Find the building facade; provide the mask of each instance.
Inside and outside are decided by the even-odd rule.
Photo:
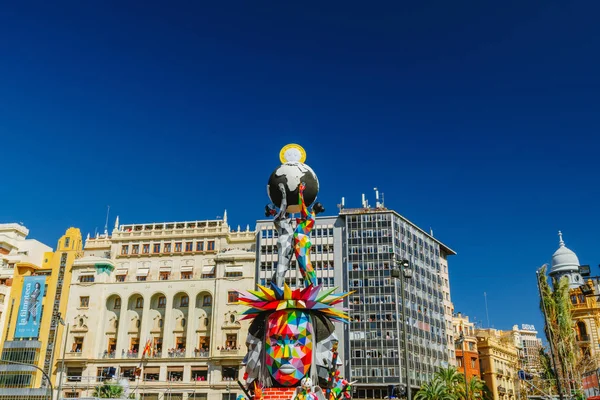
[[[518,370],[520,369],[519,352],[517,345],[521,341],[520,336],[515,335],[513,331],[502,331],[491,329],[476,329],[477,344],[481,372],[481,376],[492,393],[494,400],[515,400],[518,396]]]
[[[518,331],[521,339],[522,357],[522,369],[529,373],[536,373],[541,372],[540,350],[543,348],[542,339],[537,337],[537,332],[535,329],[534,325],[522,324],[520,329],[517,324],[513,326],[513,331]]]
[[[474,322],[470,322],[468,316],[464,316],[460,313],[456,313],[453,318],[453,329],[455,340],[455,351],[458,371],[466,375],[468,381],[474,377],[481,378],[480,372],[479,355],[477,347],[477,338],[475,332],[476,328]],[[463,341],[459,343],[458,339],[462,337]]]
[[[55,362],[58,355],[58,348],[62,340],[64,329],[59,323],[60,315],[65,315],[71,279],[73,262],[81,255],[82,239],[78,228],[69,228],[59,241],[55,252],[45,252],[40,266],[28,261],[19,261],[15,262],[11,293],[7,313],[1,359],[7,363],[0,366],[0,398],[15,399],[21,398],[30,400],[45,399],[49,391],[49,385],[39,370],[44,371],[53,383],[56,378]],[[33,365],[31,366],[12,364],[11,362]]]
[[[222,400],[229,396],[234,400],[239,390],[236,381],[241,378],[239,372],[244,355],[248,323],[239,320],[244,308],[237,305],[237,290],[253,289],[255,280],[255,232],[250,229],[231,231],[225,215],[224,220],[194,221],[121,225],[117,222],[111,236],[105,235],[86,240],[83,257],[75,263],[67,320],[70,325],[61,377],[62,395],[66,397],[90,396],[97,385],[108,379],[120,382],[129,394],[134,393],[143,399],[197,399]]]
[[[8,223],[6,224],[0,224],[0,328],[4,328],[5,324],[7,306],[9,302],[11,288],[15,266],[19,263],[30,263],[41,267],[44,253],[52,251],[52,248],[34,239],[26,239],[30,231],[22,225],[15,223]],[[0,347],[5,338],[4,329],[0,334]]]
[[[452,305],[449,286],[447,257],[456,254],[450,248],[397,213],[379,206],[374,208],[365,207],[357,209],[342,209],[340,215],[343,220],[344,238],[343,255],[346,290],[355,292],[349,297],[350,322],[347,358],[350,362],[350,380],[356,380],[354,398],[383,398],[389,395],[389,387],[405,384],[402,332],[404,326],[407,330],[407,348],[409,360],[410,387],[413,391],[431,379],[436,369],[455,362],[454,337],[452,330]],[[411,279],[406,279],[405,294],[407,301],[403,304],[399,281],[391,276],[394,257],[398,260],[407,259],[413,272]],[[405,307],[406,324],[400,323],[398,307]]]

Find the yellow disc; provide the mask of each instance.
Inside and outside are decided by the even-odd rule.
[[[306,153],[304,149],[300,145],[296,144],[288,144],[281,149],[280,154],[280,160],[282,163],[291,162],[299,162],[304,163],[306,159]]]

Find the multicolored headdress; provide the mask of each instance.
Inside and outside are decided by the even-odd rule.
[[[257,285],[259,290],[251,290],[247,292],[241,291],[237,304],[249,306],[249,309],[245,311],[243,319],[251,319],[262,313],[271,312],[287,309],[307,310],[306,311],[321,314],[332,321],[349,322],[349,315],[343,310],[338,309],[333,306],[342,302],[344,298],[352,293],[334,293],[337,288],[329,289],[321,292],[321,286],[309,286],[305,288],[291,289],[286,283],[282,289],[271,282],[270,288],[265,286]]]

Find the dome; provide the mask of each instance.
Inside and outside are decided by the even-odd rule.
[[[555,252],[552,257],[551,267],[550,274],[554,273],[570,271],[578,271],[580,265],[579,260],[577,256],[573,251],[566,247],[564,242],[562,238],[562,234],[559,230],[559,248]]]

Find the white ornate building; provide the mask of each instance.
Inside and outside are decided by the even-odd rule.
[[[51,252],[52,248],[34,239],[27,239],[29,231],[25,226],[15,223],[7,223],[5,224],[0,224],[0,328],[1,332],[0,339],[0,346],[5,337],[4,333],[6,316],[9,305],[7,303],[10,296],[10,291],[15,265],[22,262],[30,263],[41,266],[45,252]]]
[[[62,381],[63,396],[90,396],[97,383],[109,378],[118,379],[142,399],[200,399],[221,400],[230,396],[233,400],[240,391],[236,381],[241,378],[240,365],[246,353],[245,341],[248,323],[239,319],[244,307],[235,304],[238,290],[253,289],[255,280],[255,232],[249,229],[233,231],[228,227],[226,215],[223,220],[195,221],[122,225],[116,224],[111,237],[107,234],[86,240],[83,257],[75,262],[66,320],[71,326],[66,342],[65,371]]]

